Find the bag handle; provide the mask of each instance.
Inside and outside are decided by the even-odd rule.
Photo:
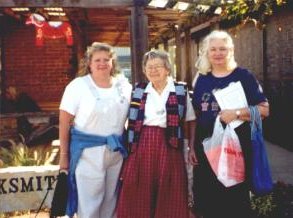
[[[251,134],[252,136],[254,132],[258,130],[258,131],[262,132],[262,121],[260,113],[257,106],[249,106],[250,114],[251,121],[250,122],[251,130]]]
[[[217,130],[222,129],[220,130],[224,131],[224,129],[220,120],[220,116],[218,115],[216,118],[213,130],[213,135],[216,131]]]

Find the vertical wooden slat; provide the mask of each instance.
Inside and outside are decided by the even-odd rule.
[[[165,51],[168,52],[169,50],[168,39],[164,39],[163,42],[163,46]]]
[[[192,69],[191,62],[192,58],[191,45],[190,29],[186,29],[185,32],[185,53],[186,51],[185,57],[186,71],[186,75],[185,79],[188,85],[188,88],[191,89],[192,77]]]
[[[181,53],[181,45],[182,47],[181,39],[180,26],[174,28],[175,32],[175,37],[176,53],[176,59],[175,57],[176,63],[176,80],[179,81],[182,79],[181,72],[182,67],[180,66],[182,66]]]
[[[131,50],[132,72],[132,84],[145,80],[145,78],[142,71],[142,61],[143,55],[148,49],[148,19],[146,15],[144,14],[144,10],[142,6],[134,6],[131,10],[130,27],[131,31],[130,36],[131,46]]]

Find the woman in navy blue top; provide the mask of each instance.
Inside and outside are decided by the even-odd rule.
[[[197,115],[196,126],[196,139],[194,151],[190,151],[191,153],[195,152],[198,159],[198,166],[195,171],[195,179],[194,183],[196,203],[198,210],[206,218],[222,217],[225,218],[250,218],[249,192],[248,179],[250,164],[250,127],[249,123],[250,117],[250,113],[248,108],[240,108],[225,110],[221,109],[213,94],[214,90],[226,88],[230,83],[240,81],[245,93],[248,105],[257,105],[262,117],[268,116],[269,112],[269,106],[267,100],[262,91],[262,89],[252,73],[245,69],[238,67],[234,57],[234,45],[231,37],[226,31],[212,31],[204,40],[199,58],[196,64],[200,74],[196,82],[192,101]],[[218,181],[205,155],[202,144],[203,139],[211,136],[213,132],[214,121],[219,114],[223,126],[237,119],[245,122],[235,129],[239,138],[244,156],[246,177],[244,182],[227,188],[222,183]]]

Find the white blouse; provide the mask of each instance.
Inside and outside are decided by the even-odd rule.
[[[145,90],[146,93],[148,93],[145,108],[145,118],[143,124],[149,126],[158,126],[164,128],[166,128],[167,125],[166,120],[166,103],[170,92],[175,92],[175,86],[172,78],[168,77],[166,86],[162,92],[161,95],[154,89],[151,83],[152,82],[149,82]],[[187,107],[185,120],[190,121],[195,120],[195,115],[189,95],[187,95]]]

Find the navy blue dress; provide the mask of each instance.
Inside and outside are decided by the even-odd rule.
[[[246,179],[243,183],[227,188],[220,183],[213,172],[204,153],[202,144],[202,140],[212,135],[215,119],[221,109],[220,108],[212,92],[217,89],[222,89],[226,87],[232,82],[240,81],[242,85],[249,105],[256,105],[267,100],[262,91],[262,89],[258,82],[255,78],[252,73],[245,69],[237,67],[232,73],[224,77],[214,77],[210,72],[206,75],[200,75],[195,86],[192,101],[197,116],[197,120],[195,149],[199,162],[199,166],[195,168],[194,182],[195,202],[197,209],[203,214],[205,218],[223,217],[228,218],[250,218],[249,185],[247,181],[249,181],[250,159],[250,147],[251,143],[250,136],[250,129],[249,122],[245,122],[235,129],[240,141],[244,156],[245,161]]]

